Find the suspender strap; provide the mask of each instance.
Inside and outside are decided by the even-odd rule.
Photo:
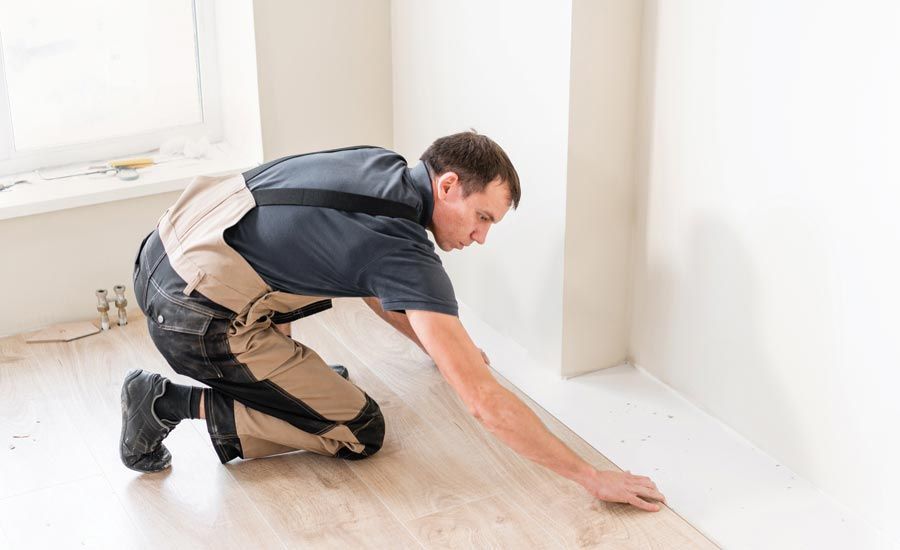
[[[352,212],[364,213],[374,216],[383,216],[406,219],[419,224],[419,217],[415,208],[410,205],[380,198],[338,191],[315,189],[263,189],[251,191],[258,206],[273,205],[295,205],[302,206],[323,207]]]

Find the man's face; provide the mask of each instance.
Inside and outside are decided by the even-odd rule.
[[[488,184],[484,191],[472,194],[467,197],[463,197],[463,190],[456,173],[446,172],[437,178],[437,182],[433,183],[434,199],[434,209],[430,228],[437,244],[444,251],[464,248],[475,242],[484,244],[492,224],[499,223],[509,209],[510,205],[508,186],[498,178]]]

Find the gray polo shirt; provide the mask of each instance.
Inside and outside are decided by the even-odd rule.
[[[425,310],[457,315],[458,309],[452,285],[425,229],[434,209],[430,176],[423,162],[410,168],[403,157],[392,151],[373,146],[285,157],[244,174],[251,191],[280,188],[305,188],[341,191],[404,203],[414,207],[419,217],[419,223],[406,219],[372,215],[320,207],[289,205],[258,205],[224,233],[226,242],[246,259],[269,286],[276,290],[302,295],[332,297],[378,296],[385,310]]]

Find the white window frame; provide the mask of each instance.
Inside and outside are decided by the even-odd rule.
[[[6,75],[2,55],[0,55],[0,136],[0,176],[21,173],[48,167],[114,159],[131,156],[156,150],[167,139],[178,136],[194,139],[205,137],[213,144],[222,140],[222,124],[221,97],[215,34],[216,24],[214,0],[192,0],[194,20],[196,52],[199,64],[199,89],[202,112],[202,121],[196,124],[171,127],[153,131],[110,138],[103,140],[48,148],[32,151],[15,151]]]

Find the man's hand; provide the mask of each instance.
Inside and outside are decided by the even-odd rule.
[[[616,502],[630,504],[642,510],[653,512],[659,511],[661,506],[647,501],[654,500],[665,502],[665,498],[658,490],[654,482],[647,477],[633,475],[629,472],[601,471],[595,470],[585,479],[578,482],[593,495],[601,500],[609,502]]]

